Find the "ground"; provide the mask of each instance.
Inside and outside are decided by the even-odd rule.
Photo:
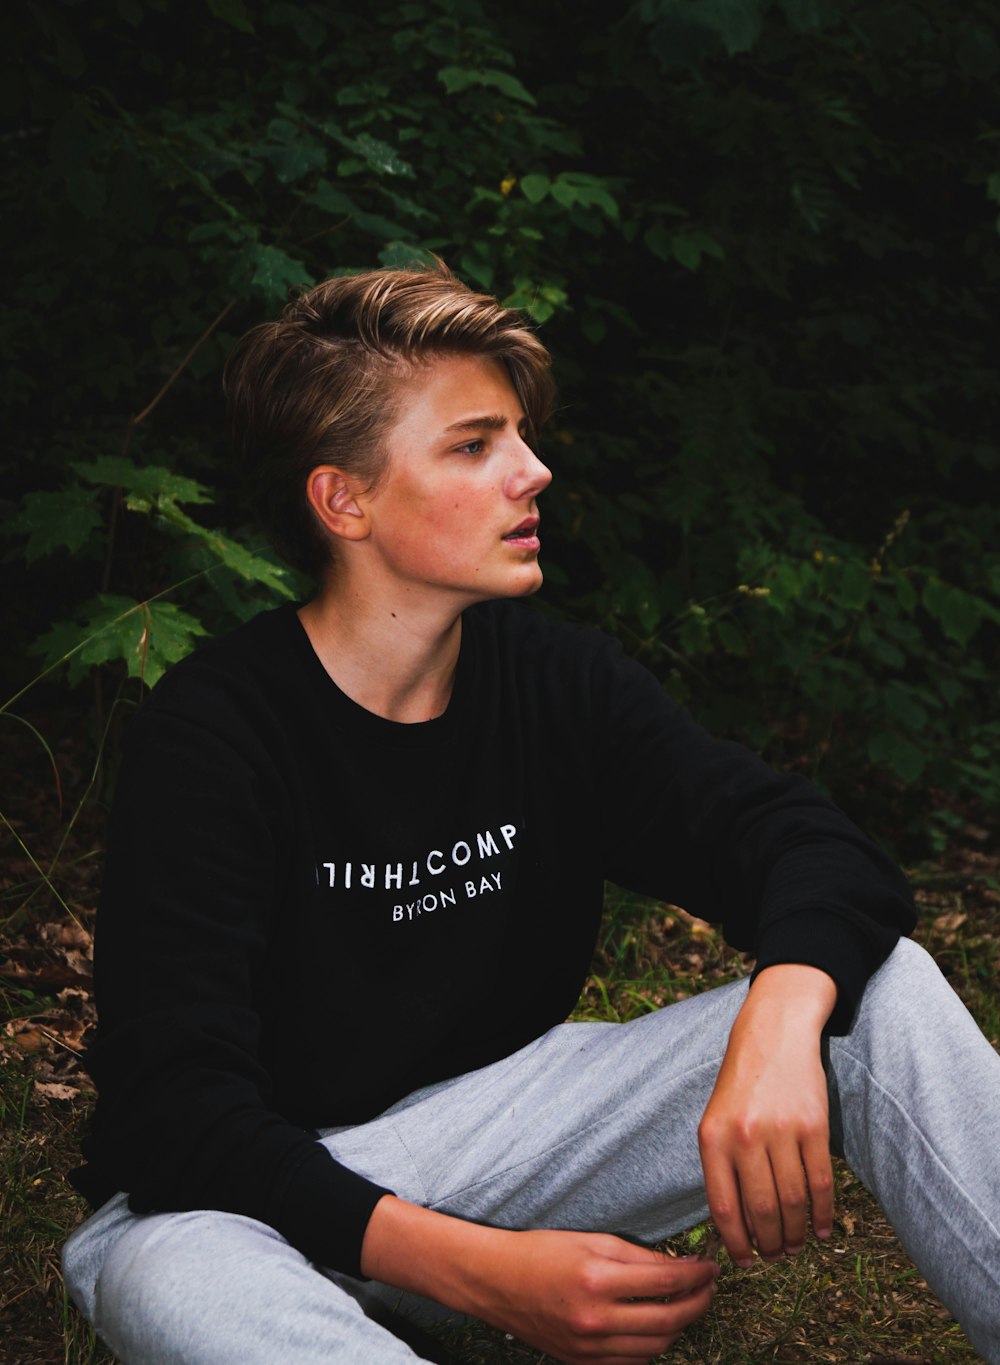
[[[11,747],[16,761],[4,816],[8,845],[0,894],[0,1001],[7,1017],[0,1033],[0,1247],[0,1360],[10,1365],[104,1365],[111,1361],[65,1298],[58,1267],[59,1245],[85,1209],[66,1181],[94,1095],[79,1059],[94,1021],[91,993],[92,933],[100,863],[101,783],[78,755],[87,751],[71,729],[47,756],[28,733]],[[870,1365],[958,1365],[979,1360],[948,1313],[933,1297],[867,1192],[841,1164],[834,1239],[826,1247],[812,1243],[796,1262],[738,1272],[722,1253],[720,1291],[710,1317],[685,1334],[668,1359],[700,1365],[752,1365],[756,1362],[866,1362]],[[580,1018],[625,1019],[745,973],[750,962],[726,947],[710,927],[672,906],[639,902],[609,890],[607,928],[577,1012]],[[952,843],[933,860],[911,868],[921,918],[917,937],[935,956],[995,1047],[1000,1045],[1000,859],[988,831],[968,812],[951,812]],[[457,1362],[476,1365],[542,1361],[538,1353],[483,1327],[446,1330],[442,1343]],[[711,1230],[701,1226],[671,1245],[674,1251],[689,1252],[703,1246]]]

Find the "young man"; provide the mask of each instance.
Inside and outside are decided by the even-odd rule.
[[[377,273],[323,283],[243,340],[226,378],[243,470],[276,543],[320,582],[307,605],[266,613],[172,669],[131,725],[111,825],[98,937],[99,1037],[90,1062],[101,1096],[78,1185],[99,1209],[70,1239],[63,1258],[71,1295],[124,1362],[413,1361],[414,1351],[376,1321],[380,1303],[415,1314],[427,1300],[480,1317],[564,1361],[647,1361],[711,1305],[717,1267],[659,1255],[647,1245],[712,1213],[736,1265],[791,1255],[832,1230],[831,1142],[876,1193],[916,1261],[988,1360],[1000,1361],[998,1258],[1000,1061],[923,952],[899,938],[914,922],[906,884],[882,854],[804,780],[772,773],[744,749],[709,738],[608,638],[548,621],[519,602],[541,585],[538,500],[551,479],[536,446],[552,400],[547,353],[518,317],[439,270]],[[755,976],[626,1025],[564,1024],[588,971],[606,877],[722,922],[731,942],[756,951]]]

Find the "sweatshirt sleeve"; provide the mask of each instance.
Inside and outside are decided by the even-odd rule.
[[[123,1189],[134,1212],[212,1208],[246,1215],[270,1224],[313,1261],[358,1275],[361,1242],[371,1211],[386,1191],[338,1164],[310,1131],[285,1121],[270,1105],[271,1081],[260,1061],[261,1006],[268,992],[268,943],[278,898],[277,800],[251,755],[205,726],[148,703],[130,725],[108,833],[108,855],[96,936],[95,986],[99,1018],[97,1040],[87,1060],[100,1094],[93,1130],[82,1148],[91,1165],[74,1174],[74,1183],[95,1203]]]
[[[598,720],[594,726],[608,875],[619,884],[684,906],[691,913],[720,924],[729,943],[756,954],[755,975],[768,966],[789,961],[823,968],[838,985],[838,1001],[826,1030],[834,1034],[847,1032],[867,981],[915,921],[912,897],[902,873],[881,850],[811,783],[796,775],[778,773],[741,745],[713,738],[666,696],[654,677],[613,646],[595,664],[591,687]]]

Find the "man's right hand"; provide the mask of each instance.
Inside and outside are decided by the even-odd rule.
[[[587,1362],[615,1365],[648,1360],[665,1352],[685,1328],[702,1317],[711,1305],[719,1267],[713,1262],[672,1258],[608,1235],[558,1231],[529,1231],[510,1235],[516,1240],[497,1257],[498,1280],[478,1315],[561,1361],[582,1365]]]
[[[550,1230],[515,1232],[468,1223],[385,1196],[376,1207],[363,1245],[363,1273],[401,1288],[424,1294],[463,1312],[470,1313],[570,1365],[628,1365],[660,1355],[675,1342],[683,1329],[702,1317],[711,1305],[719,1268],[714,1262],[672,1258],[610,1235]]]

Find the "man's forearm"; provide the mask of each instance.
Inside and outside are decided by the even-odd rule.
[[[837,987],[832,978],[819,968],[799,963],[780,963],[768,967],[761,971],[752,984],[745,1009],[753,1013],[766,1010],[776,1023],[797,1020],[803,1028],[816,1027],[820,1032],[832,1013],[837,1001]]]
[[[362,1246],[361,1265],[364,1275],[407,1291],[430,1297],[458,1311],[482,1316],[483,1305],[480,1287],[490,1279],[488,1267],[500,1257],[514,1233],[451,1217],[388,1195],[379,1200],[369,1222]]]
[[[689,1324],[701,1317],[712,1303],[718,1266],[692,1258],[672,1258],[606,1234],[543,1229],[516,1232],[469,1223],[386,1196],[376,1205],[362,1246],[362,1272],[400,1288],[421,1293],[511,1333],[560,1361],[592,1365],[629,1358],[645,1361],[663,1353]]]

